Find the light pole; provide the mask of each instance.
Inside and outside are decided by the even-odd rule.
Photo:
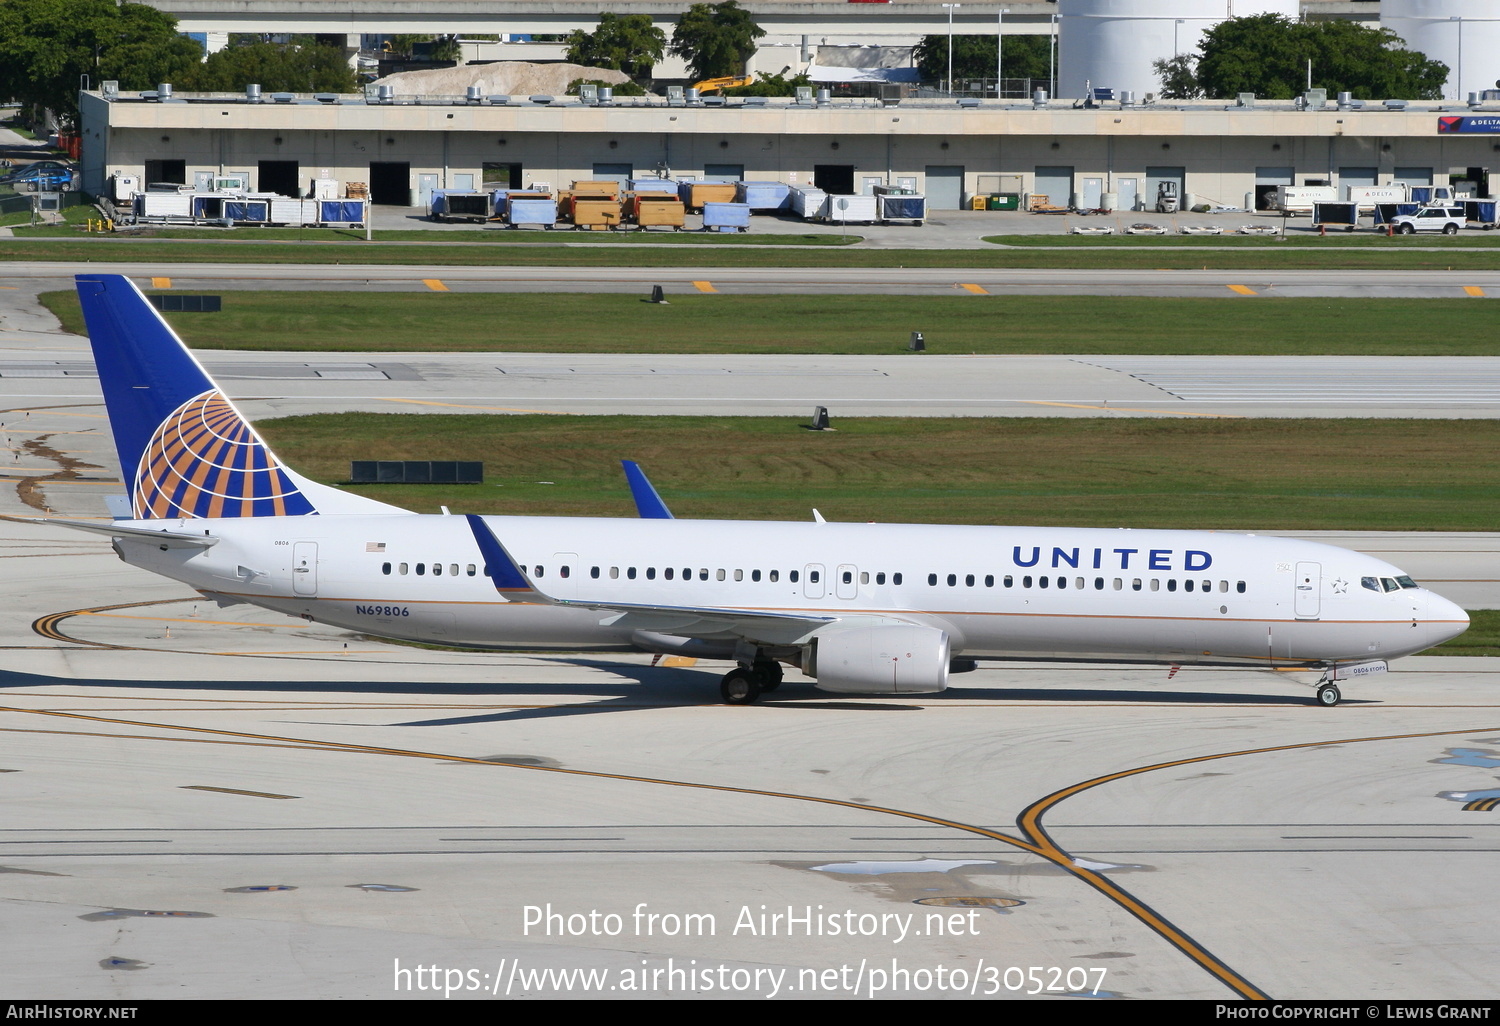
[[[947,81],[947,93],[951,97],[953,90],[953,11],[962,5],[958,3],[943,3],[942,5],[948,12],[948,39],[947,56],[948,60]]]
[[[1002,8],[997,11],[997,66],[996,95],[997,101],[1003,97],[1002,87],[1003,53],[1003,14],[1008,13],[1008,9]]]
[[[1056,66],[1057,32],[1058,15],[1054,13],[1051,17],[1050,52],[1049,83],[1050,97],[1055,97],[1057,92],[1056,85]]]
[[[1179,36],[1179,27],[1184,24],[1184,19],[1175,19],[1174,26],[1174,58],[1180,55]]]
[[[1449,20],[1455,23],[1458,35],[1457,44],[1457,71],[1453,99],[1460,101],[1464,100],[1463,87],[1463,16],[1452,16]]]

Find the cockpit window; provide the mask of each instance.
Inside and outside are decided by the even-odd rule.
[[[1400,587],[1396,580],[1391,578],[1382,578],[1381,581],[1385,592],[1391,592],[1399,590]]]
[[[1373,591],[1378,592],[1382,591],[1378,577],[1367,577],[1361,578],[1361,584],[1363,588]]]
[[[1401,576],[1396,579],[1401,588],[1406,589],[1413,589],[1421,587],[1409,576]]]

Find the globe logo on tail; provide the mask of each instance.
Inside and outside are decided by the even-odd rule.
[[[211,518],[305,515],[317,512],[262,441],[221,393],[210,390],[181,405],[157,427],[139,462],[133,493],[133,511],[136,519]]]

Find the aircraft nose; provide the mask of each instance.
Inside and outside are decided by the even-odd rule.
[[[1468,629],[1470,622],[1467,612],[1455,603],[1436,594],[1428,593],[1426,607],[1425,625],[1432,635],[1431,645],[1440,644],[1458,636]]]

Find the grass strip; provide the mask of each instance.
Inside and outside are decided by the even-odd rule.
[[[349,486],[355,491],[410,509],[524,515],[633,516],[633,507],[617,460],[640,460],[673,512],[680,517],[807,520],[816,506],[829,520],[1241,530],[1495,530],[1500,501],[1500,462],[1473,458],[1500,445],[1500,420],[1221,420],[1062,418],[841,418],[833,432],[809,432],[792,418],[625,417],[510,415],[343,414],[275,419],[260,426],[268,440],[293,467],[329,483],[346,482],[354,459],[466,459],[486,463],[484,485]]]
[[[1299,298],[1264,301],[1195,298],[974,296],[957,289],[951,296],[778,295],[774,296],[672,295],[669,305],[652,305],[643,296],[621,294],[235,291],[224,293],[221,314],[168,314],[168,319],[189,345],[199,349],[337,352],[476,351],[819,354],[891,355],[905,350],[911,330],[923,331],[930,352],[969,354],[1500,355],[1492,306],[1476,300]],[[75,334],[84,331],[75,291],[44,292],[42,302]]]

